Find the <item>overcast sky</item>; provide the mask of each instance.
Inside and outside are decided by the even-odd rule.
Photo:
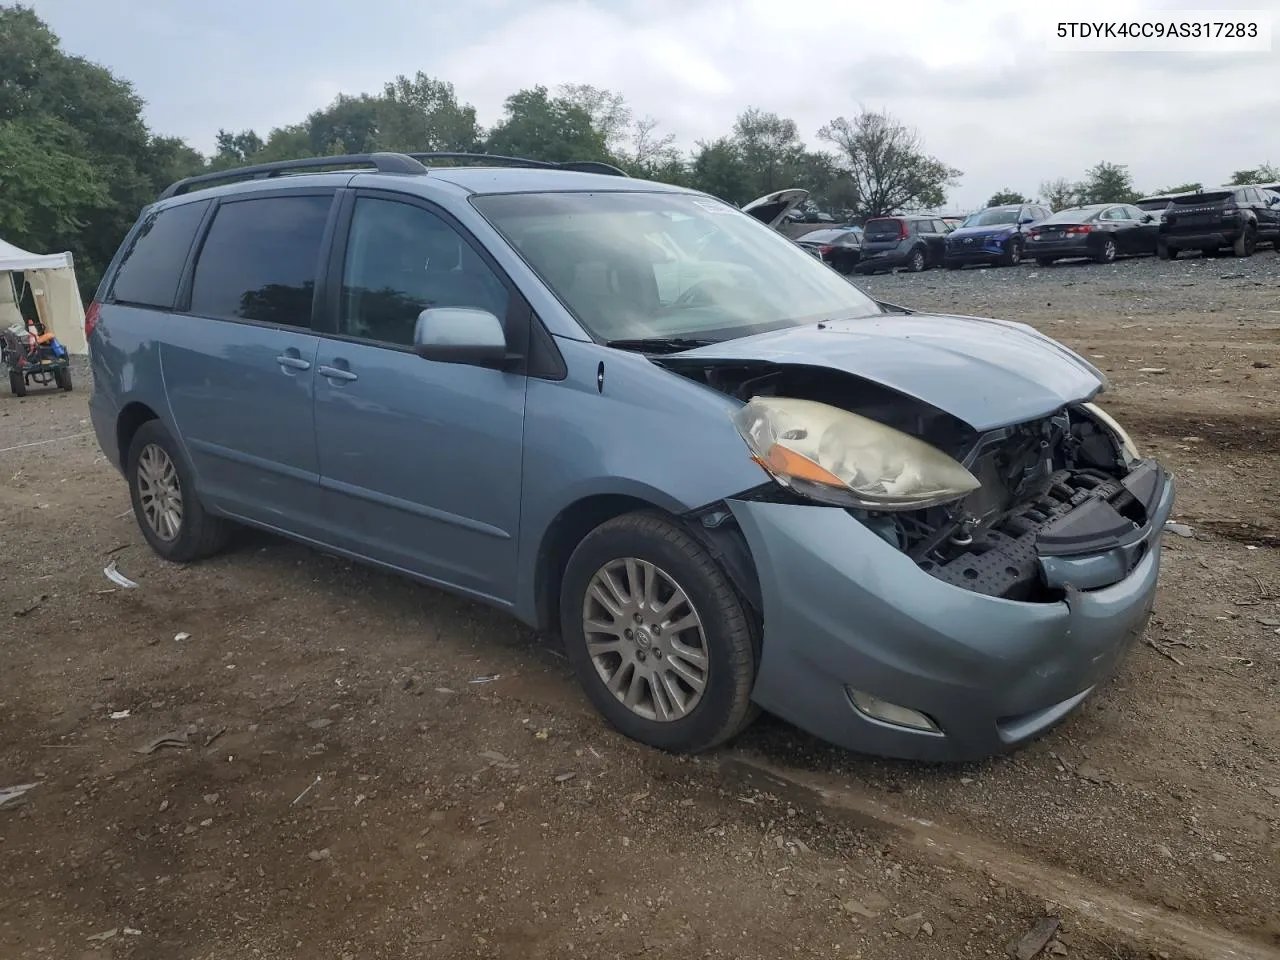
[[[454,82],[460,99],[474,104],[484,126],[500,118],[504,96],[522,87],[584,81],[624,93],[638,115],[651,114],[686,147],[728,131],[736,115],[749,104],[793,118],[811,147],[823,122],[864,106],[886,109],[919,130],[930,153],[965,172],[949,206],[973,208],[1000,187],[1033,193],[1044,179],[1077,177],[1099,159],[1128,164],[1140,191],[1188,180],[1223,182],[1234,169],[1280,160],[1280,44],[1268,53],[1048,53],[1046,40],[1059,18],[1114,20],[1131,11],[1247,7],[1268,12],[1280,27],[1280,0],[1174,2],[1110,0],[1041,4],[1024,0],[911,0],[840,3],[829,0],[381,0],[27,0],[62,38],[66,50],[104,64],[133,83],[146,102],[146,119],[156,132],[180,136],[207,153],[219,128],[268,130],[297,121],[340,93],[377,92],[393,75],[419,71]]]

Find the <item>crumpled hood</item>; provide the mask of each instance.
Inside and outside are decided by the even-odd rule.
[[[813,324],[731,340],[663,357],[662,362],[673,366],[711,361],[749,363],[753,362],[820,367],[844,372],[899,392],[947,412],[981,432],[1047,415],[1068,403],[1088,401],[1106,386],[1105,376],[1084,358],[1025,324],[961,316],[914,314],[880,316]]]
[[[969,237],[976,239],[983,239],[993,237],[1005,237],[1016,231],[1016,225],[1009,224],[1005,225],[970,227],[966,228],[962,227],[958,228],[947,235],[947,240]]]

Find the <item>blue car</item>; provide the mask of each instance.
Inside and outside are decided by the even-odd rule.
[[[625,177],[602,165],[482,160],[442,167],[432,155],[373,154],[280,162],[181,180],[143,211],[107,270],[85,318],[93,368],[92,423],[103,452],[125,477],[142,537],[166,561],[192,562],[221,550],[238,524],[259,528],[481,601],[560,639],[589,698],[620,732],[665,751],[702,751],[732,738],[762,709],[851,750],[904,758],[969,761],[1013,748],[1057,724],[1106,681],[1144,626],[1156,590],[1162,532],[1174,499],[1173,480],[1095,401],[1106,381],[1088,361],[1022,323],[915,313],[879,303],[757,218],[700,192]]]
[[[1052,212],[1042,204],[1022,204],[991,207],[970,215],[953,231],[946,236],[943,264],[946,269],[959,269],[968,264],[1001,265],[1014,266],[1020,263],[1026,250],[1028,228],[1048,218]]]

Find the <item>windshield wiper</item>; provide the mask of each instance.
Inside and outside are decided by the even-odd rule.
[[[720,341],[708,339],[675,336],[667,337],[656,337],[615,339],[606,341],[607,346],[623,349],[634,349],[649,352],[671,353],[711,345]]]

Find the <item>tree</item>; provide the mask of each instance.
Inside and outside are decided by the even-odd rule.
[[[734,124],[732,138],[748,179],[746,190],[756,196],[795,185],[797,168],[804,153],[804,146],[800,139],[795,121],[750,106],[738,116]]]
[[[420,71],[411,79],[401,74],[385,85],[383,96],[376,109],[378,128],[378,149],[403,152],[470,152],[476,150],[482,139],[474,105],[459,103],[453,84],[429,77]]]
[[[848,174],[856,212],[863,217],[881,216],[901,209],[940,206],[945,202],[947,186],[954,185],[961,172],[926,154],[919,134],[884,111],[864,111],[852,119],[837,117],[819,131],[819,138],[836,146],[841,152],[841,161]]]
[[[51,252],[66,249],[71,239],[84,225],[84,218],[110,198],[93,165],[83,156],[84,148],[75,131],[62,121],[49,116],[0,122],[0,224],[4,225],[6,238],[25,248],[38,252]]]
[[[618,158],[632,175],[676,183],[684,183],[688,178],[686,168],[679,151],[675,148],[675,135],[658,133],[658,120],[651,117],[644,117],[633,122],[629,142]]]
[[[591,115],[581,106],[561,98],[551,97],[545,85],[511,94],[505,101],[505,116],[489,133],[486,142],[487,152],[557,162],[580,160],[602,160],[608,155],[605,137],[593,124]]]
[[[379,149],[378,140],[380,125],[380,99],[364,94],[357,96],[339,94],[329,106],[311,113],[305,121],[308,134],[309,155],[330,156],[345,154],[373,152]]]
[[[1264,163],[1255,168],[1234,171],[1229,182],[1231,186],[1258,184],[1270,184],[1280,181],[1280,166],[1275,166],[1268,163]]]
[[[621,94],[588,84],[569,83],[558,86],[557,98],[560,102],[580,108],[590,117],[593,128],[600,134],[610,155],[619,158],[623,156],[625,150],[632,138],[633,120],[632,111]]]
[[[749,182],[748,170],[736,142],[727,136],[709,142],[699,141],[691,166],[690,175],[692,185],[697,189],[739,206],[743,205],[756,197]]]
[[[1158,195],[1166,195],[1182,193],[1191,193],[1203,191],[1203,184],[1200,182],[1188,182],[1168,187],[1162,188],[1154,191],[1153,196]]]
[[[1022,204],[1031,202],[1030,198],[1025,197],[1021,194],[1007,188],[998,191],[989,198],[986,204],[987,207],[992,207],[1009,205]]]
[[[1102,161],[1098,163],[1087,172],[1085,178],[1076,187],[1081,203],[1131,203],[1139,198],[1139,194],[1133,189],[1132,179],[1125,165]]]
[[[1039,193],[1045,204],[1055,211],[1066,209],[1076,206],[1080,202],[1078,185],[1071,182],[1064,178],[1060,177],[1053,180],[1042,182],[1039,189]]]
[[[253,162],[265,147],[264,141],[251,129],[235,133],[220,128],[215,138],[216,150],[210,161],[210,169],[223,169],[247,164]]]

